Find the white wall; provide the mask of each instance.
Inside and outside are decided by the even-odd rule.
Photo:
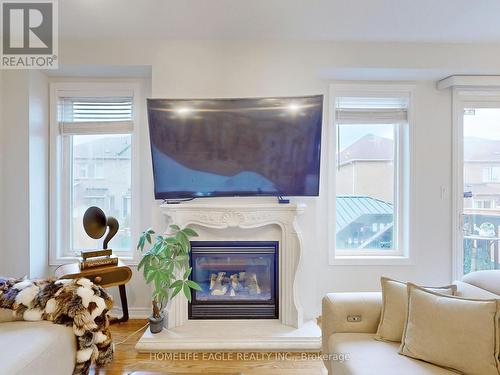
[[[48,218],[49,160],[49,98],[48,77],[39,71],[30,71],[29,102],[29,223],[30,277],[44,277],[48,271],[48,235],[49,231]]]
[[[3,161],[1,165],[1,190],[0,221],[2,232],[0,275],[19,277],[26,275],[33,277],[40,277],[47,274],[47,240],[48,230],[47,215],[48,201],[47,197],[48,181],[48,79],[43,73],[36,71],[4,71],[2,75],[1,97],[2,101],[0,148]]]
[[[2,211],[3,231],[2,246],[5,253],[0,264],[0,274],[8,276],[21,276],[29,274],[29,222],[28,159],[29,153],[28,131],[29,71],[4,71],[3,75],[2,98],[3,106],[2,131],[2,147],[4,158],[2,176],[3,193],[2,197],[3,203]]]
[[[3,143],[3,130],[4,126],[3,111],[3,71],[0,70],[0,239],[4,239],[3,222],[3,207],[4,203],[3,188],[4,183],[3,172],[4,148]],[[2,246],[0,246],[0,259],[3,259],[6,255],[6,249]],[[1,265],[0,267],[0,275],[1,273]]]
[[[406,266],[328,266],[327,232],[335,230],[327,225],[327,163],[329,158],[324,147],[320,198],[296,199],[309,207],[300,220],[305,245],[299,293],[307,319],[319,314],[321,296],[328,291],[378,290],[380,274],[432,284],[449,283],[451,276],[451,207],[450,202],[451,176],[451,94],[447,91],[436,91],[435,80],[450,74],[500,74],[500,55],[498,45],[424,44],[384,43],[377,44],[310,42],[265,43],[261,42],[161,41],[97,41],[77,42],[66,42],[61,45],[60,63],[84,65],[152,65],[152,97],[225,97],[302,95],[323,93],[327,99],[329,84],[335,79],[402,79],[416,82],[414,157],[414,221],[411,228],[414,264]],[[142,172],[141,224],[144,229],[152,223],[159,230],[163,222],[157,203],[153,200],[147,125],[143,122],[141,137]],[[130,304],[134,312],[149,308],[149,292],[139,274],[135,274],[128,288]],[[323,126],[329,126],[326,116]],[[446,193],[441,197],[442,186]]]

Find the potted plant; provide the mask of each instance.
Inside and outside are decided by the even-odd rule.
[[[201,287],[195,282],[189,279],[192,269],[189,263],[190,245],[189,238],[199,236],[196,232],[189,228],[181,228],[176,225],[170,225],[170,233],[165,235],[155,235],[155,231],[150,228],[143,232],[140,237],[138,243],[137,248],[143,252],[147,242],[149,246],[138,265],[138,270],[143,269],[143,274],[147,283],[153,285],[152,300],[153,311],[149,320],[151,333],[156,333],[161,332],[162,328],[167,325],[164,322],[166,316],[164,311],[168,309],[173,298],[182,291],[186,298],[191,302],[191,289],[201,290]]]

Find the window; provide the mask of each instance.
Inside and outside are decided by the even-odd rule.
[[[330,192],[334,197],[334,221],[331,226],[334,248],[334,262],[339,259],[404,258],[408,258],[408,243],[407,239],[409,186],[408,182],[409,156],[409,118],[410,92],[376,92],[362,89],[357,92],[338,90],[333,101],[334,111],[333,134],[334,144],[330,162],[334,167],[333,175],[334,187]]]
[[[105,163],[103,162],[96,162],[96,164],[94,166],[94,178],[99,179],[104,178],[104,171]]]
[[[473,208],[480,209],[488,209],[495,208],[495,201],[493,200],[480,200],[474,199],[473,202]]]
[[[73,87],[67,84],[62,84],[63,88],[59,90],[56,83],[53,98],[56,103],[52,108],[57,108],[57,113],[54,117],[53,136],[55,140],[52,152],[53,166],[55,178],[51,181],[56,185],[54,199],[57,203],[51,207],[51,222],[55,223],[56,233],[51,240],[55,243],[56,252],[52,257],[52,263],[56,264],[62,259],[78,255],[82,249],[94,249],[101,245],[85,233],[82,223],[85,211],[91,206],[98,206],[109,216],[115,217],[120,223],[119,231],[111,241],[110,246],[116,254],[123,256],[131,256],[133,249],[132,228],[132,182],[135,104],[133,88],[115,90],[99,85],[91,90],[85,85],[80,91],[78,83]],[[124,200],[125,195],[129,200]]]
[[[74,165],[74,175],[76,179],[84,179],[88,178],[88,164],[86,163],[81,163],[75,162]]]
[[[438,82],[437,87],[443,90],[451,89],[453,116],[453,134],[452,216],[452,278],[459,280],[469,272],[500,268],[500,207],[500,184],[496,181],[491,181],[498,172],[492,169],[500,166],[500,100],[499,79],[495,76],[451,76]],[[481,212],[485,206],[490,207]]]
[[[482,169],[483,181],[484,182],[500,182],[500,167],[487,167]]]
[[[128,216],[130,211],[131,211],[131,198],[130,191],[123,196],[122,208],[123,210],[122,216]]]
[[[84,211],[78,216],[82,216],[87,207],[96,206],[100,208],[106,212],[110,209],[108,196],[108,188],[86,188],[85,194],[78,192],[75,194],[75,189],[74,187],[73,192],[73,212],[80,210],[76,209],[75,211],[75,196],[76,195],[80,197],[76,200],[80,202],[77,206],[83,206]],[[75,245],[77,248],[82,246]],[[73,186],[75,187],[74,183]]]

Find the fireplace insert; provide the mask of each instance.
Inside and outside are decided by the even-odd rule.
[[[192,300],[188,307],[189,319],[279,319],[278,258],[279,242],[271,241],[191,241],[191,265],[193,269],[190,277],[202,287],[201,291],[192,290]]]

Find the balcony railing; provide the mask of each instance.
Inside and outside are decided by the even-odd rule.
[[[500,209],[464,209],[464,274],[475,271],[480,270],[500,269]]]

